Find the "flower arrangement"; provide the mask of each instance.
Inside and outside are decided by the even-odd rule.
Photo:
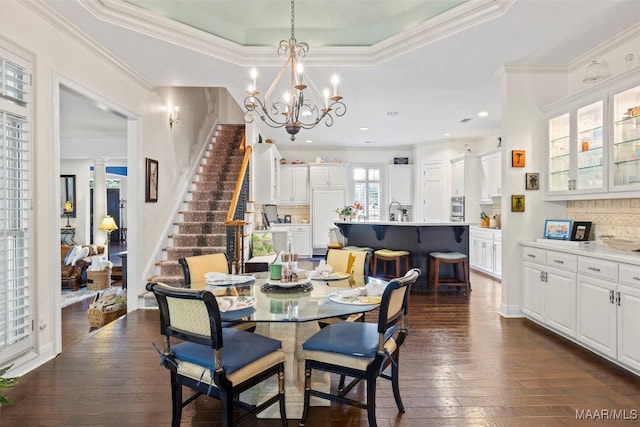
[[[358,202],[354,202],[354,204],[352,205],[347,205],[341,208],[336,209],[336,212],[342,217],[349,217],[354,218],[358,211],[362,211],[364,209],[363,208],[362,204]]]

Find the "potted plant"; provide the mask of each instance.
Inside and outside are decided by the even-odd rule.
[[[4,389],[10,388],[18,383],[21,377],[5,378],[3,376],[6,372],[10,370],[13,365],[0,369],[0,405],[5,404],[13,404],[14,402],[3,395]]]
[[[341,220],[345,221],[349,219],[354,211],[353,206],[348,205],[341,208],[336,209],[336,211],[339,215]]]

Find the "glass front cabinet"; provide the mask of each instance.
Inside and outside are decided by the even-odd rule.
[[[638,190],[640,186],[640,86],[639,86],[613,94],[613,124],[612,167],[610,174],[613,190]]]
[[[554,104],[547,109],[547,149],[548,158],[546,172],[546,182],[543,186],[548,200],[579,199],[589,195],[598,198],[623,197],[628,196],[637,197],[640,191],[640,81],[636,78],[633,84],[619,78],[616,83],[600,88],[599,92],[576,98],[571,98]]]
[[[547,194],[570,194],[602,192],[606,190],[606,176],[604,168],[605,155],[604,146],[604,100],[600,100],[580,106],[558,115],[553,115],[548,121],[548,161]]]

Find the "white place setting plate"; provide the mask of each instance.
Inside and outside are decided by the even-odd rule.
[[[313,274],[311,278],[312,280],[321,281],[335,281],[348,279],[351,275],[347,273],[339,272],[333,272],[326,276],[317,273]]]
[[[256,298],[249,296],[226,296],[222,297],[215,297],[221,312],[228,312],[246,309],[254,306],[256,302]]]
[[[205,280],[207,284],[220,286],[227,285],[235,285],[249,283],[256,281],[255,277],[247,275],[238,275],[219,273],[211,272],[205,274]]]
[[[304,285],[308,283],[309,283],[310,279],[307,275],[306,277],[300,279],[294,282],[282,282],[281,280],[267,279],[266,282],[267,284],[284,288],[289,288]]]

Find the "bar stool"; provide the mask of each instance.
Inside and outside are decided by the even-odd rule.
[[[383,264],[383,273],[386,278],[387,275],[387,261],[395,262],[395,273],[394,277],[399,277],[409,270],[409,258],[410,252],[402,250],[381,249],[374,251],[372,273],[374,277],[377,273],[377,263],[379,259]],[[405,268],[404,272],[401,271],[401,261],[404,260]]]
[[[429,285],[434,285],[435,299],[437,303],[439,285],[465,287],[466,296],[470,296],[470,286],[468,276],[467,255],[457,252],[429,252],[430,259],[429,268]],[[454,273],[454,277],[440,277],[440,268],[441,264],[449,264],[453,265]],[[460,268],[462,268],[462,274],[460,274]]]

